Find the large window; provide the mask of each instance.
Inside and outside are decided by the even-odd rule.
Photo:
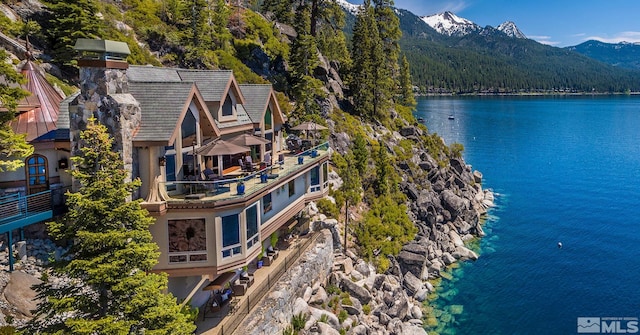
[[[247,241],[247,249],[249,249],[253,246],[259,243],[259,237],[258,220],[259,222],[258,213],[258,203],[246,209],[245,214],[246,212],[246,219]]]
[[[222,116],[229,116],[233,115],[233,103],[231,98],[227,94],[227,96],[224,103],[222,107]]]
[[[264,128],[265,130],[269,130],[272,129],[272,114],[270,108],[267,108],[264,119]]]
[[[266,213],[272,210],[272,197],[271,193],[269,193],[265,195],[262,200],[263,213]]]
[[[205,219],[194,219],[168,220],[169,246],[169,263],[199,262],[207,260],[206,245],[206,234]]]
[[[230,257],[237,254],[241,254],[240,233],[240,229],[239,214],[235,214],[231,215],[222,217],[222,245],[223,243],[222,256],[223,258]]]
[[[295,195],[295,180],[292,180],[288,182],[288,193],[289,197],[291,197]]]
[[[320,191],[321,187],[320,186],[320,168],[321,167],[317,166],[313,168],[312,168],[310,172],[310,176],[311,182],[310,192],[313,192]]]

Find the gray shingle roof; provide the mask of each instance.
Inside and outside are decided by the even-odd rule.
[[[197,83],[199,89],[205,101],[221,101],[232,76],[232,71],[228,70],[199,70],[177,69],[178,74],[183,81],[189,81]]]
[[[135,66],[131,65],[127,70],[127,77],[129,82],[178,82],[183,81],[178,74],[177,69],[173,68],[165,68],[149,66]]]
[[[270,95],[272,91],[272,86],[269,84],[241,84],[240,86],[243,96],[248,97],[244,105],[246,112],[254,123],[259,123],[262,121],[263,115],[269,101]]]
[[[169,141],[170,138],[178,124],[179,117],[189,96],[194,84],[190,82],[165,82],[160,85],[156,82],[129,82],[129,88],[130,92],[135,98],[139,102],[142,113],[141,125],[139,130],[136,134],[134,140],[139,141]]]

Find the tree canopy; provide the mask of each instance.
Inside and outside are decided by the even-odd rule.
[[[67,203],[69,211],[62,220],[48,223],[50,236],[60,240],[73,241],[68,254],[73,257],[68,261],[62,260],[54,262],[53,274],[61,279],[53,280],[52,276],[37,287],[38,296],[41,300],[37,308],[35,317],[27,326],[27,331],[40,334],[192,334],[196,327],[172,295],[163,293],[167,288],[167,275],[150,272],[157,261],[159,253],[148,228],[155,221],[140,205],[141,200],[128,201],[132,191],[141,185],[139,180],[126,182],[127,173],[124,169],[120,154],[112,149],[113,141],[104,127],[91,118],[86,130],[81,133],[82,146],[80,155],[72,157],[73,167],[70,172],[80,186],[78,192],[67,193]]]

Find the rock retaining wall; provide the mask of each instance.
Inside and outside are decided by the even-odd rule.
[[[297,264],[292,267],[285,273],[267,296],[255,308],[236,330],[234,334],[252,335],[265,334],[282,334],[283,330],[290,325],[294,313],[296,298],[305,296],[305,292],[310,291],[315,287],[319,287],[328,277],[333,267],[334,254],[333,249],[333,240],[331,234],[328,230],[323,230],[315,245],[311,246],[309,250],[299,259]]]

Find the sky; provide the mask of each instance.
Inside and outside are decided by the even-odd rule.
[[[559,47],[573,46],[588,40],[597,40],[609,43],[628,42],[640,42],[640,1],[635,0],[493,0],[394,0],[395,7],[406,9],[419,16],[431,15],[449,10],[460,17],[470,20],[483,27],[489,25],[495,27],[506,21],[513,21],[520,30],[529,38],[542,43]],[[363,3],[357,0],[347,0],[353,3]]]

